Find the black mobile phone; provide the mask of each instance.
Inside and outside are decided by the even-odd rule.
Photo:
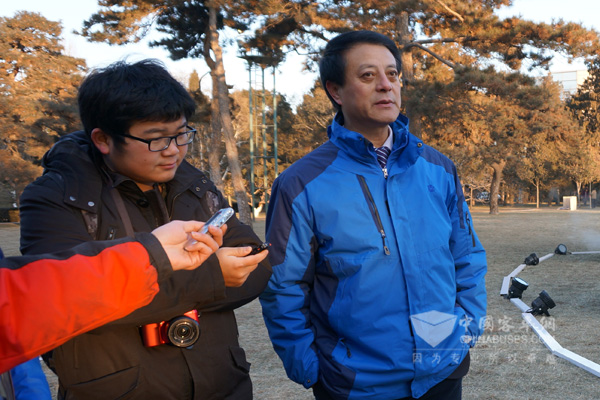
[[[267,242],[265,242],[261,244],[253,247],[251,251],[248,255],[252,255],[257,254],[267,249],[271,246],[271,243]]]

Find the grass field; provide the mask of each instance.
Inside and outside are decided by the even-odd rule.
[[[600,250],[600,209],[569,211],[546,207],[538,210],[530,208],[501,208],[499,215],[490,216],[486,207],[472,209],[475,228],[488,254],[489,271],[487,277],[488,301],[488,326],[484,335],[472,352],[471,370],[464,381],[463,400],[500,399],[591,400],[600,399],[600,378],[564,360],[552,355],[533,332],[524,326],[519,309],[499,295],[503,278],[515,269],[532,252],[540,257],[552,253],[559,243],[563,243],[573,252]],[[524,292],[523,301],[529,305],[541,290],[546,290],[556,303],[556,307],[550,310],[550,317],[538,318],[562,346],[592,361],[600,363],[600,254],[554,256],[535,266],[528,266],[518,275],[529,283],[529,289]],[[237,311],[241,342],[252,365],[255,400],[295,400],[312,399],[311,393],[287,379],[280,362],[272,349],[260,313],[260,305],[255,301]],[[13,224],[0,224],[0,244],[7,255],[18,254],[18,226]],[[264,232],[264,221],[258,220],[254,229],[262,236]]]

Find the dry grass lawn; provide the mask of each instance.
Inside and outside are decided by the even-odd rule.
[[[522,263],[525,257],[534,252],[540,257],[552,253],[559,243],[564,243],[570,251],[600,251],[600,209],[571,211],[562,211],[554,207],[539,209],[502,207],[499,215],[491,216],[486,208],[476,207],[473,211],[475,228],[488,253],[489,272],[487,278],[488,300],[488,329],[472,353],[471,371],[464,381],[464,400],[502,399],[589,400],[600,398],[600,378],[566,361],[552,355],[533,333],[523,323],[519,309],[499,295],[502,279]],[[554,256],[535,266],[528,266],[518,275],[529,283],[529,289],[523,293],[523,301],[528,304],[545,289],[557,304],[550,312],[550,318],[538,318],[562,346],[592,361],[600,363],[600,254]],[[280,362],[272,349],[260,313],[260,305],[255,301],[237,311],[240,328],[240,338],[252,365],[255,400],[291,400],[312,399],[311,393],[287,379]],[[18,226],[13,224],[0,224],[0,244],[7,255],[18,254]],[[264,220],[258,220],[254,229],[262,236],[264,232]]]

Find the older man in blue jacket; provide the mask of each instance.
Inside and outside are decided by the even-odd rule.
[[[317,399],[461,399],[462,378],[469,369],[469,350],[482,332],[486,309],[485,275],[487,268],[485,252],[474,231],[455,166],[449,159],[408,132],[408,121],[400,112],[400,54],[392,40],[376,32],[358,31],[339,35],[327,44],[320,65],[321,81],[338,112],[328,131],[329,141],[297,162],[281,174],[274,184],[267,219],[267,240],[272,243],[270,258],[273,274],[266,290],[261,296],[264,318],[275,349],[283,361],[288,377],[312,390]]]

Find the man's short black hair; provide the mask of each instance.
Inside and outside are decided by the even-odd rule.
[[[78,93],[78,101],[80,117],[86,133],[90,136],[93,129],[99,128],[119,142],[124,141],[120,135],[126,133],[134,123],[149,121],[172,122],[184,117],[188,119],[194,114],[196,105],[193,99],[183,85],[173,78],[160,61],[153,59],[147,59],[132,63],[124,61],[118,61],[104,68],[96,69],[89,73],[80,86]]]
[[[319,64],[321,83],[334,107],[339,111],[340,107],[334,100],[327,90],[326,83],[330,81],[339,85],[343,86],[345,82],[345,72],[346,68],[345,55],[346,51],[359,44],[372,44],[384,46],[391,52],[395,60],[398,71],[401,71],[401,62],[400,53],[396,45],[393,40],[382,34],[373,31],[362,30],[343,33],[330,40],[326,46]]]

